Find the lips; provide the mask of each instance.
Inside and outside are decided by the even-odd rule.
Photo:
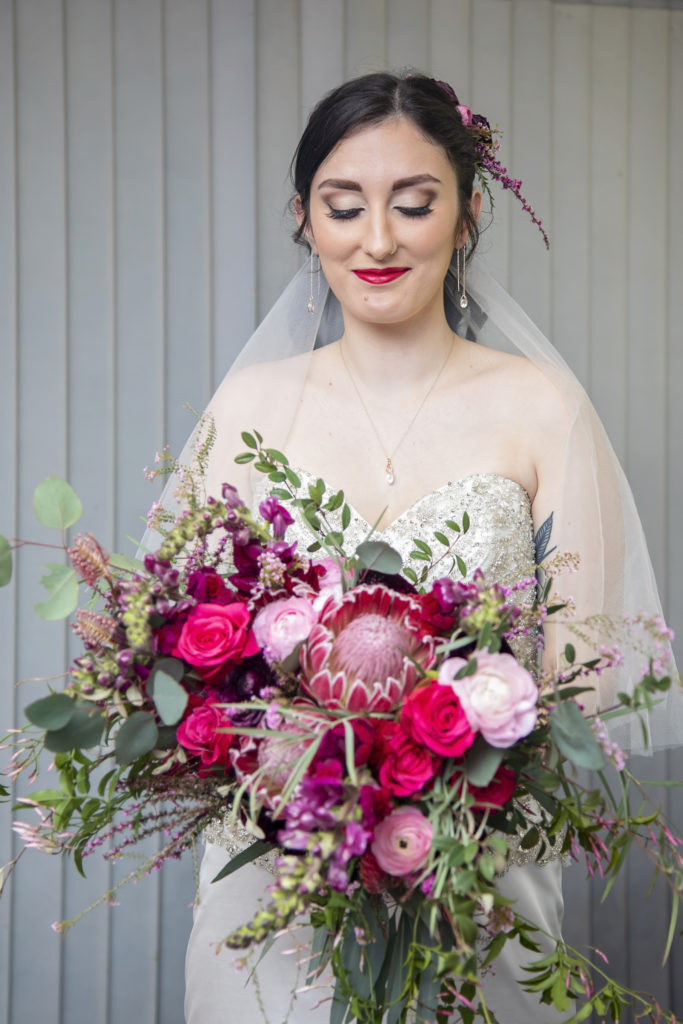
[[[409,271],[409,267],[388,267],[390,268],[372,269],[356,269],[352,271],[358,278],[368,283],[375,285],[381,285],[389,283],[397,279]]]

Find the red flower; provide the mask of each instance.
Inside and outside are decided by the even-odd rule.
[[[380,867],[373,853],[369,849],[360,857],[359,868],[359,874],[361,882],[366,891],[375,894],[385,891],[392,880]]]
[[[425,745],[429,750],[447,757],[461,757],[473,743],[475,735],[452,687],[433,683],[414,690],[407,698],[401,712],[401,724],[403,728],[417,744]]]
[[[417,744],[404,732],[399,723],[389,721],[381,723],[376,757],[379,764],[379,780],[384,790],[394,796],[403,797],[421,791],[429,781],[434,778],[441,765],[441,759],[425,748]]]
[[[188,579],[187,586],[188,593],[201,603],[226,604],[231,603],[237,600],[235,593],[229,589],[217,571],[209,567],[204,567],[193,572]]]
[[[228,752],[233,740],[233,734],[227,730],[230,725],[230,720],[224,708],[216,704],[206,702],[195,708],[181,723],[177,731],[178,743],[190,753],[199,757],[203,766],[208,767],[215,765],[228,765]]]
[[[500,765],[490,783],[484,787],[468,786],[468,791],[475,799],[473,808],[479,810],[488,810],[501,808],[506,805],[513,795],[516,787],[517,776],[513,771],[504,765]],[[452,780],[458,785],[462,779],[462,775],[455,775]]]
[[[226,605],[210,604],[198,604],[190,613],[184,624],[173,653],[197,669],[204,680],[211,683],[215,682],[230,669],[246,658],[258,653],[258,646],[250,628],[250,613],[245,605],[239,602]]]

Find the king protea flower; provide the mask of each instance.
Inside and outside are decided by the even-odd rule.
[[[389,711],[411,692],[421,677],[421,669],[429,669],[435,661],[433,639],[422,635],[420,628],[421,611],[419,605],[409,596],[376,585],[356,587],[338,599],[330,599],[323,609],[318,624],[313,627],[301,655],[303,689],[321,705],[355,711],[371,710]]]

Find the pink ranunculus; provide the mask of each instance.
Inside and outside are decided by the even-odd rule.
[[[536,722],[538,689],[533,677],[511,654],[481,652],[476,654],[477,669],[474,674],[458,679],[453,678],[466,662],[459,658],[449,659],[442,664],[439,673],[439,682],[451,686],[459,698],[472,728],[481,732],[485,740],[492,746],[499,748],[507,748],[532,731]]]
[[[235,737],[229,732],[230,720],[224,708],[218,704],[206,702],[193,710],[181,723],[177,731],[178,744],[191,754],[199,756],[203,766],[208,767],[215,764],[228,765],[228,751]]]
[[[401,725],[416,743],[423,745],[435,753],[448,757],[462,757],[474,741],[475,735],[459,699],[453,688],[433,683],[414,690],[405,701],[401,713]]]
[[[467,127],[471,126],[473,122],[473,116],[471,110],[467,106],[463,105],[457,105],[456,108],[460,115],[464,126]]]
[[[313,626],[317,623],[318,616],[311,602],[305,598],[293,597],[274,601],[268,604],[257,613],[253,625],[254,635],[267,660],[273,662],[283,661],[295,649],[298,644],[307,639]]]
[[[198,670],[203,679],[212,682],[235,665],[258,652],[258,645],[250,628],[250,611],[240,601],[226,605],[200,603],[193,608],[183,625],[180,635],[173,651],[174,655],[183,659]]]
[[[374,828],[375,837],[371,846],[371,850],[379,866],[389,874],[401,877],[413,873],[424,864],[430,851],[432,839],[432,824],[417,808],[403,806],[396,809]]]

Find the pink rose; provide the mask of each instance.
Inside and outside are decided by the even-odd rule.
[[[210,604],[199,604],[194,607],[184,623],[173,653],[187,662],[198,670],[203,679],[210,682],[214,681],[244,659],[258,653],[258,645],[250,629],[250,612],[240,601],[226,605]]]
[[[459,113],[461,117],[462,122],[465,127],[470,127],[473,122],[473,116],[471,110],[467,106],[458,104],[456,108]]]
[[[452,687],[435,684],[421,686],[410,694],[403,706],[401,714],[401,725],[416,743],[424,745],[433,752],[448,757],[461,757],[473,743],[475,734],[457,696]]]
[[[457,695],[473,729],[481,732],[485,740],[492,746],[506,749],[531,732],[536,722],[538,690],[533,677],[512,655],[483,652],[476,655],[477,669],[474,674],[460,679],[453,678],[466,663],[463,659],[453,658],[443,662],[439,672],[439,682],[451,686]]]
[[[402,806],[395,810],[375,827],[375,838],[370,848],[378,864],[387,873],[398,876],[405,876],[417,870],[426,860],[431,847],[432,837],[432,824],[417,808]]]
[[[228,752],[233,740],[233,734],[227,730],[230,725],[230,720],[224,708],[217,704],[207,702],[196,708],[182,721],[177,731],[178,743],[191,754],[199,756],[203,766],[208,767],[215,764],[224,765],[228,764]]]
[[[253,628],[255,637],[267,660],[281,662],[295,649],[297,645],[307,639],[312,628],[316,624],[318,616],[311,603],[305,598],[292,597],[271,602],[260,610],[255,617]]]

